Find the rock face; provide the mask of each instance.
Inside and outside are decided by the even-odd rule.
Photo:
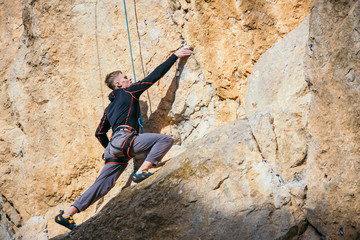
[[[299,27],[269,49],[257,62],[249,79],[244,102],[246,118],[222,126],[199,140],[185,152],[170,160],[155,176],[136,186],[126,189],[108,203],[100,212],[67,235],[59,236],[53,239],[86,239],[90,237],[109,239],[116,237],[134,239],[332,239],[356,239],[360,238],[359,219],[359,133],[359,41],[360,1],[322,1],[314,1],[311,15]]]
[[[121,239],[211,239],[217,238],[224,239],[289,239],[301,232],[303,218],[295,215],[299,213],[297,206],[293,206],[292,197],[286,185],[281,182],[271,167],[262,157],[247,120],[239,120],[219,128],[198,141],[194,146],[184,153],[171,160],[152,177],[133,188],[124,190],[120,195],[110,201],[98,214],[75,229],[68,235],[53,239],[86,239],[95,238],[110,239],[114,238]]]
[[[33,235],[27,232],[34,224],[45,229],[35,229],[40,237],[53,236],[66,231],[53,223],[53,217],[59,209],[67,207],[94,181],[103,164],[100,158],[103,150],[93,135],[106,104],[108,92],[102,80],[108,72],[119,69],[131,75],[131,65],[122,3],[118,1],[101,1],[15,0],[11,1],[0,1],[1,21],[0,60],[1,71],[0,120],[0,192],[9,204],[1,205],[4,214],[13,213],[2,219],[11,233],[31,239]],[[171,134],[178,145],[184,148],[220,125],[246,115],[243,102],[248,77],[260,55],[302,22],[310,9],[310,0],[276,1],[231,1],[220,1],[144,1],[128,5],[128,15],[138,80],[157,66],[174,50],[186,43],[195,48],[195,54],[186,62],[180,62],[147,94],[143,96],[142,107],[146,130]],[[95,212],[100,204],[77,216],[77,222],[82,222]],[[131,172],[131,167],[118,184],[124,186]]]
[[[257,61],[261,54],[271,47],[279,38],[284,36],[293,29],[295,25],[307,15],[307,7],[312,1],[300,1],[296,0],[288,1],[264,1],[260,0],[250,1],[231,1],[233,0],[222,1],[216,0],[203,2],[199,1],[170,1],[171,10],[174,11],[172,18],[177,25],[177,30],[190,46],[196,46],[200,57],[198,61],[205,79],[214,86],[217,94],[222,99],[237,99],[242,98],[246,88],[246,79],[251,73],[253,64]]]
[[[19,39],[23,32],[21,15],[24,4],[24,1],[0,1],[0,30],[1,34],[0,47],[0,100],[1,104],[0,111],[0,194],[0,239],[12,239],[24,222],[21,215],[17,209],[17,201],[15,195],[8,195],[8,199],[6,196],[9,191],[15,194],[18,190],[19,186],[24,184],[24,182],[13,182],[11,177],[14,173],[11,167],[12,163],[20,151],[18,146],[10,144],[15,141],[21,141],[21,136],[15,133],[21,132],[20,126],[16,124],[15,118],[10,109],[11,105],[7,95],[8,80],[11,73],[11,69],[16,59],[15,58],[19,43]],[[21,175],[16,178],[22,178]]]
[[[0,239],[7,240],[12,240],[15,234],[14,227],[17,231],[17,226],[21,225],[21,219],[19,219],[19,215],[14,210],[9,202],[0,195]],[[19,220],[16,225],[15,219]],[[18,216],[14,216],[14,212],[17,215]]]
[[[308,115],[311,96],[305,78],[304,58],[306,51],[306,44],[308,37],[309,22],[307,18],[298,28],[289,34],[265,53],[261,57],[255,66],[249,79],[244,103],[247,116],[264,158],[281,174],[285,181],[301,180],[304,176],[304,166],[307,156],[306,129],[308,122]]]
[[[322,234],[341,239],[358,239],[360,235],[360,210],[359,205],[360,183],[360,150],[359,146],[360,140],[360,46],[360,1],[316,1],[312,9],[310,31],[308,46],[308,55],[306,59],[306,78],[310,86],[312,97],[312,102],[309,117],[309,132],[310,136],[308,144],[307,177],[308,192],[307,203],[307,217],[310,223]]]
[[[248,118],[236,121],[222,126],[210,133],[190,147],[183,153],[167,161],[164,167],[153,177],[136,186],[126,189],[108,203],[100,212],[67,235],[59,236],[53,239],[81,239],[96,238],[111,239],[115,236],[119,239],[274,239],[320,239],[318,233],[313,228],[308,227],[304,212],[306,201],[305,160],[306,156],[306,137],[303,130],[306,126],[310,102],[310,92],[305,80],[305,70],[303,62],[306,52],[306,44],[308,37],[309,22],[307,18],[300,26],[262,55],[255,66],[247,88],[245,103]],[[300,163],[284,156],[298,156],[299,148],[305,152],[300,158]],[[288,105],[279,100],[286,96]],[[294,147],[286,148],[286,144]],[[271,68],[270,63],[276,66]],[[285,134],[287,128],[290,132]]]
[[[179,61],[160,82],[142,97],[141,104],[146,131],[160,132],[172,135],[177,144],[169,154],[165,165],[152,177],[143,183],[126,188],[135,161],[120,178],[115,188],[103,199],[86,211],[75,216],[77,223],[85,222],[69,234],[61,235],[55,239],[242,239],[359,239],[360,144],[360,1],[315,0],[309,18],[310,0],[201,1],[170,1],[145,1],[128,3],[128,15],[138,81],[151,71],[174,50],[184,44],[194,47],[194,55],[186,61]],[[68,207],[95,179],[104,162],[100,159],[103,150],[93,135],[108,100],[103,78],[108,72],[119,69],[132,76],[123,6],[120,1],[0,0],[1,33],[0,48],[0,124],[0,239],[46,239],[67,231],[53,222],[54,215],[61,209]]]

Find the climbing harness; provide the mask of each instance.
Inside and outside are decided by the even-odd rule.
[[[125,0],[123,0],[125,16],[127,29],[128,38],[130,53],[132,65],[134,79],[135,83],[137,82],[135,73],[134,62],[132,52],[131,42],[129,30],[127,14],[126,8],[126,4]],[[143,133],[143,123],[141,111],[140,104],[139,102],[139,115],[138,122],[140,126],[141,130],[141,133]]]
[[[119,125],[115,130],[113,134],[117,133],[119,131],[123,131],[131,133],[124,141],[121,147],[120,148],[112,144],[113,140],[122,135],[116,135],[112,137],[109,143],[112,147],[122,152],[124,156],[122,157],[114,157],[105,159],[105,164],[114,163],[127,164],[127,163],[130,159],[135,157],[135,155],[131,155],[130,151],[133,147],[133,145],[134,139],[137,134],[137,133],[134,129],[129,126],[125,125]]]

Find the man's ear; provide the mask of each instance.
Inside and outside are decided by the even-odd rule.
[[[116,88],[121,88],[121,84],[120,81],[114,81],[114,84]]]

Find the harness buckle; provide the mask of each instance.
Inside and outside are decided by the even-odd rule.
[[[119,131],[125,131],[130,133],[136,130],[131,127],[127,125],[120,125],[114,130],[113,134],[114,134]]]

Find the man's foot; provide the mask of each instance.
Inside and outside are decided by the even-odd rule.
[[[144,180],[153,175],[153,173],[147,172],[149,171],[145,169],[139,174],[134,174],[132,181],[136,183],[139,183]]]
[[[72,215],[68,216],[63,216],[64,212],[63,210],[60,210],[60,214],[55,217],[55,222],[66,227],[67,228],[72,230],[72,229],[76,227],[76,225],[73,219]]]

